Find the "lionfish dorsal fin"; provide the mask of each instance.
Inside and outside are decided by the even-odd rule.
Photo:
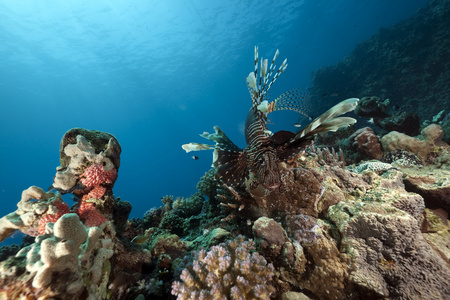
[[[257,108],[264,100],[265,96],[273,84],[280,75],[282,73],[283,73],[287,66],[287,60],[286,58],[273,76],[276,67],[275,62],[279,54],[279,50],[276,51],[271,63],[268,67],[268,60],[261,58],[261,62],[259,67],[258,67],[260,59],[259,61],[258,47],[255,45],[254,56],[254,61],[255,67],[254,71],[249,74],[246,79],[247,85],[251,96],[252,102],[252,108],[255,113],[259,114]]]
[[[357,122],[354,118],[344,117],[336,118],[336,117],[351,111],[355,109],[358,103],[359,99],[355,98],[351,98],[343,101],[337,104],[315,119],[306,127],[296,134],[295,139],[297,139],[313,135],[320,132],[336,131],[339,128],[348,126]]]
[[[310,97],[308,93],[299,89],[293,89],[285,92],[276,98],[276,99],[269,103],[262,103],[258,109],[266,113],[267,114],[275,111],[284,110],[289,110],[294,111],[310,119],[312,119],[307,113],[307,106],[310,101]]]

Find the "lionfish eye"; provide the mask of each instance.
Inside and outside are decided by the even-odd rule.
[[[259,157],[258,160],[258,164],[261,165],[265,165],[265,159],[263,157]]]

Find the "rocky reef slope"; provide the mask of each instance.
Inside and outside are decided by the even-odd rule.
[[[414,16],[389,28],[383,28],[370,39],[359,44],[353,52],[341,62],[336,65],[323,68],[313,73],[313,84],[310,90],[314,102],[323,102],[328,106],[336,102],[338,98],[374,96],[384,99],[390,99],[391,104],[398,106],[402,111],[415,111],[422,120],[429,119],[440,111],[450,107],[450,65],[448,57],[450,57],[450,2],[446,0],[432,0],[426,7],[422,9]]]

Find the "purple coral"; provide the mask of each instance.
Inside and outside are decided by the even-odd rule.
[[[274,274],[274,268],[272,264],[268,264],[264,257],[255,251],[255,246],[253,240],[246,241],[244,236],[240,235],[236,239],[214,246],[207,252],[204,249],[196,253],[193,265],[183,270],[180,277],[181,281],[175,281],[172,286],[172,294],[176,296],[178,300],[189,299],[268,299],[274,290],[270,283]]]

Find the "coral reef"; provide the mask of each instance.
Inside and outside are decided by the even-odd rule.
[[[382,158],[385,162],[377,160],[363,161],[355,165],[345,166],[342,152],[312,146],[280,166],[283,186],[278,189],[267,189],[262,185],[252,186],[252,177],[243,188],[234,188],[224,185],[215,178],[215,168],[206,173],[197,184],[198,191],[189,197],[163,196],[160,207],[149,210],[142,219],[126,220],[132,205],[113,197],[112,187],[117,175],[88,160],[77,173],[72,190],[79,199],[70,211],[59,194],[32,187],[24,192],[17,211],[0,219],[3,239],[17,229],[27,234],[37,236],[35,241],[9,252],[10,257],[0,263],[0,297],[19,298],[29,296],[36,298],[93,299],[167,299],[175,296],[182,300],[200,297],[215,299],[231,299],[235,297],[262,299],[415,299],[426,293],[432,300],[449,298],[450,255],[448,210],[450,167],[450,156],[447,145],[440,141],[439,125],[433,124],[423,130],[424,139],[406,137],[420,141],[432,141],[432,148],[423,163],[412,153],[396,149],[392,151],[385,149]],[[74,144],[66,144],[80,155],[92,154],[92,142],[77,136]],[[91,198],[94,187],[102,187],[101,198]],[[74,167],[73,156],[65,156],[66,162]],[[354,137],[368,132],[364,129]],[[41,235],[38,228],[45,228]],[[96,150],[94,156],[103,152]]]
[[[449,1],[433,0],[418,15],[389,29],[383,29],[369,41],[359,45],[353,54],[342,63],[316,72],[311,90],[313,99],[331,91],[342,96],[380,95],[361,99],[355,111],[359,116],[373,118],[373,125],[357,130],[352,125],[334,136],[316,136],[313,144],[314,128],[335,129],[332,124],[341,112],[352,110],[358,101],[351,99],[321,116],[297,134],[282,131],[273,135],[258,129],[258,135],[246,150],[233,148],[228,138],[217,127],[215,134],[202,134],[217,142],[216,154],[221,154],[219,162],[199,180],[196,193],[188,197],[164,196],[160,207],[152,208],[140,218],[128,220],[131,204],[114,196],[112,189],[118,176],[121,148],[116,138],[107,133],[76,128],[65,133],[60,145],[60,163],[50,192],[33,186],[24,191],[17,210],[0,219],[0,241],[19,230],[27,235],[21,246],[3,248],[0,266],[0,298],[13,299],[245,299],[420,299],[450,299],[450,148],[447,144],[450,121],[442,107],[448,107],[447,65],[433,63],[433,56],[441,53],[448,41],[441,27],[431,27],[437,23],[446,26],[450,9]],[[265,122],[270,108],[302,110],[295,91],[289,91],[276,102],[264,100],[263,88],[255,84],[256,76],[249,75],[247,79],[254,102],[247,133],[251,135],[256,118]],[[418,117],[403,108],[414,107],[421,119],[428,119],[418,137]],[[70,193],[75,196],[76,203],[69,208],[60,195]],[[439,114],[423,105],[432,98],[439,108]],[[259,71],[275,70],[263,60]],[[255,157],[262,152],[265,156],[262,169]],[[337,123],[353,124],[354,120],[343,117]],[[431,34],[423,35],[423,28],[437,28]],[[258,139],[266,141],[268,147],[258,148]],[[300,132],[311,134],[311,139],[303,141]],[[411,49],[423,48],[423,53],[417,57]],[[191,143],[187,148],[212,147]],[[408,72],[414,65],[422,72]],[[241,161],[243,153],[253,162]],[[440,35],[443,49],[435,43]],[[343,146],[340,151],[330,147]]]
[[[389,99],[384,100],[384,101],[377,97],[374,96],[370,97],[363,97],[360,101],[355,109],[355,113],[359,116],[364,117],[375,118],[380,119],[378,118],[383,118],[388,116],[387,111],[388,111],[388,107],[390,103]]]
[[[420,119],[417,113],[413,112],[397,111],[390,116],[382,119],[376,122],[376,126],[377,125],[387,131],[396,131],[404,133],[408,135],[414,136],[418,134],[420,130]]]

